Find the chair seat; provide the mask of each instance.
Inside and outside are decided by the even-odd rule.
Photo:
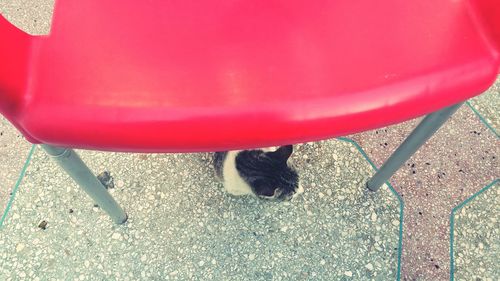
[[[484,91],[493,83],[499,68],[499,54],[468,2],[459,0],[381,1],[365,0],[309,1],[303,0],[169,1],[57,0],[50,36],[29,36],[27,73],[15,111],[8,116],[31,141],[70,147],[120,151],[166,152],[210,151],[256,147],[316,140],[350,134],[407,120],[465,100]]]

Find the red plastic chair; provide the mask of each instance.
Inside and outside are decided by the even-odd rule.
[[[463,101],[484,91],[493,83],[500,66],[500,7],[496,0],[469,1],[461,0],[380,1],[362,0],[308,1],[304,0],[230,1],[154,1],[66,0],[57,1],[50,36],[29,36],[0,17],[0,111],[33,143],[41,144],[110,215],[117,222],[124,222],[127,216],[70,148],[136,152],[188,152],[239,149],[321,140],[385,126],[430,113],[367,185],[374,191],[436,131]]]

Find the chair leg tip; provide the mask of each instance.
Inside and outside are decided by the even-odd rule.
[[[127,223],[128,217],[127,213],[126,215],[125,213],[125,218],[123,220],[119,221],[117,221],[117,224],[124,224],[126,221]]]
[[[379,189],[374,189],[371,187],[370,186],[368,181],[365,185],[368,190],[372,192],[377,192],[378,190]]]

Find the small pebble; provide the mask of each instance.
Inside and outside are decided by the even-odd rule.
[[[40,229],[45,230],[46,230],[47,225],[47,221],[44,220],[40,222],[38,226]]]
[[[118,233],[113,233],[112,235],[112,239],[118,240],[121,239],[121,235]]]
[[[124,185],[124,181],[120,179],[116,182],[118,188],[122,188]]]
[[[256,254],[250,254],[248,258],[250,259],[248,260],[254,260],[256,256],[254,255]]]
[[[373,265],[370,263],[369,262],[366,266],[365,264],[365,268],[371,271],[374,269]]]
[[[25,244],[21,243],[18,243],[16,246],[16,252],[20,252],[21,251],[25,248]]]
[[[345,271],[344,274],[345,276],[352,277],[353,275],[354,274],[350,271]]]

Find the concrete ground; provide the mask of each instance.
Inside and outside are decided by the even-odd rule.
[[[79,151],[83,158],[94,171],[110,171],[113,178],[112,194],[127,209],[130,219],[124,226],[116,226],[108,218],[40,149],[36,151],[0,235],[1,280],[15,280],[20,277],[52,277],[56,279],[109,280],[167,279],[184,280],[337,280],[365,279],[394,280],[397,273],[400,205],[395,195],[386,187],[379,193],[368,193],[363,184],[374,170],[352,143],[334,140],[299,146],[294,160],[302,177],[302,184],[308,189],[304,195],[289,203],[266,202],[252,198],[237,198],[227,195],[215,178],[207,154],[126,154]]]
[[[484,124],[466,103],[453,117],[392,177],[391,182],[404,201],[403,249],[402,260],[402,280],[447,280],[450,274],[450,214],[453,208],[483,188],[498,179],[500,174],[500,165],[498,159],[500,152],[499,137]],[[404,123],[374,131],[364,132],[353,137],[364,149],[377,166],[380,166],[416,125],[419,120],[413,120]],[[484,275],[476,272],[477,268],[473,267],[464,268],[457,266],[456,270],[469,270],[471,275],[477,273],[478,279],[485,280],[487,276],[496,280],[499,275]],[[499,92],[485,93],[480,99],[489,99],[491,104],[498,104]],[[489,244],[493,247],[484,251],[493,250],[500,244],[498,237],[491,239]],[[497,221],[499,213],[494,209],[484,209]],[[499,200],[494,196],[482,196],[481,200]],[[486,115],[488,119],[495,120],[499,110],[493,111],[495,115]],[[494,189],[497,185],[489,187]],[[494,226],[499,227],[497,222]]]
[[[110,171],[114,187],[109,189],[128,212],[130,219],[125,225],[115,226],[38,147],[35,151],[14,197],[9,195],[16,185],[31,146],[2,118],[0,124],[0,191],[0,208],[11,207],[0,230],[0,280],[246,280],[397,280],[399,265],[401,280],[448,280],[451,272],[456,280],[498,280],[500,273],[498,262],[500,242],[499,237],[499,138],[500,80],[489,91],[466,104],[452,118],[391,180],[392,187],[384,186],[379,193],[368,193],[362,184],[374,172],[368,161],[379,167],[414,126],[417,120],[351,136],[355,142],[333,140],[297,146],[294,158],[306,190],[302,196],[289,203],[266,202],[250,198],[235,198],[224,193],[211,172],[209,154],[127,154],[80,151],[82,157],[95,172]],[[0,12],[17,25],[33,34],[46,33],[50,25],[51,1],[20,1],[7,0],[0,2]]]

